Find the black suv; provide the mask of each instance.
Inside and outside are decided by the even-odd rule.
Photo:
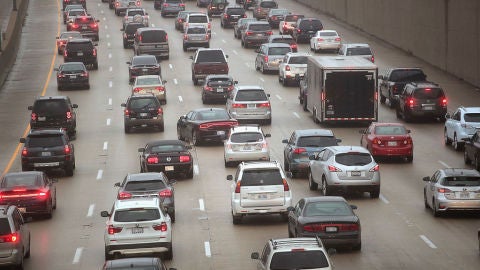
[[[315,18],[300,18],[302,19],[298,19],[296,26],[293,30],[292,35],[295,39],[297,43],[308,43],[312,37],[316,34],[317,31],[323,30],[323,25],[321,21],[319,19]]]
[[[464,141],[465,141],[464,148],[464,158],[465,164],[469,164],[473,162],[475,169],[480,171],[480,131],[476,131],[476,133],[470,138],[465,138]]]
[[[31,110],[30,125],[32,129],[45,128],[62,128],[67,130],[68,136],[73,137],[76,135],[76,114],[75,110],[79,106],[76,104],[72,104],[70,98],[67,96],[43,96],[41,97],[37,97],[32,106],[28,106],[28,110]]]
[[[156,57],[152,55],[141,55],[137,56],[133,56],[131,61],[125,63],[129,64],[129,82],[132,83],[137,76],[144,75],[161,75],[161,69],[160,65],[157,61]]]
[[[447,112],[447,99],[444,90],[434,83],[426,81],[427,82],[411,82],[406,84],[401,94],[399,95],[396,110],[397,119],[403,117],[406,122],[412,121],[415,118],[431,118],[438,119],[441,121],[445,121],[445,116]]]
[[[234,7],[227,7],[221,15],[221,27],[225,28],[230,27],[231,27],[236,24],[240,18],[247,18],[246,12],[244,8],[240,7]]]
[[[132,128],[141,127],[150,127],[157,128],[163,132],[164,130],[164,123],[163,110],[161,106],[160,102],[157,97],[152,94],[140,94],[136,95],[133,95],[128,98],[126,102],[120,105],[125,108],[124,111],[124,129],[125,133],[131,133]]]
[[[68,42],[65,46],[64,53],[64,62],[83,62],[87,67],[90,66],[97,71],[98,67],[97,54],[97,50],[91,40],[86,38],[80,39],[73,39]]]
[[[133,47],[134,40],[135,34],[138,28],[141,28],[146,26],[142,23],[131,22],[131,23],[126,24],[124,29],[121,29],[122,32],[123,30],[123,46],[124,48],[128,48]]]
[[[20,142],[24,144],[21,154],[22,171],[43,170],[61,169],[64,170],[67,176],[72,176],[75,168],[75,164],[74,145],[69,140],[68,136],[63,129],[40,129],[36,130],[31,130],[29,134],[24,138],[20,138]]]
[[[14,205],[9,204],[7,205],[0,205],[0,239],[2,239],[0,245],[0,251],[2,254],[2,266],[13,266],[17,269],[24,269],[24,259],[30,257],[30,230],[25,222],[19,209]]]
[[[99,39],[99,26],[98,24],[99,20],[91,16],[76,16],[71,26],[70,31],[76,31],[80,32],[83,36],[87,38],[91,38],[94,40],[98,41]]]

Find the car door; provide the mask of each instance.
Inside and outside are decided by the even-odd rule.
[[[288,163],[290,163],[291,159],[291,154],[294,149],[295,145],[296,136],[295,132],[293,132],[290,138],[285,146],[284,151],[284,156]]]
[[[456,132],[460,130],[461,121],[460,123],[461,117],[461,113],[458,109],[450,118],[446,120],[445,124],[448,138],[453,139]]]
[[[314,160],[311,160],[309,165],[310,169],[313,179],[317,181],[321,181],[321,178],[323,174],[323,168],[322,170],[323,164],[323,157],[327,155],[327,149],[324,149],[314,156],[315,157]]]
[[[439,171],[436,171],[432,176],[430,179],[431,180],[427,182],[426,185],[425,191],[427,200],[429,205],[432,206],[433,204],[433,200],[432,200],[435,195],[435,187],[439,177]]]
[[[18,232],[24,248],[30,247],[30,233],[27,225],[26,225],[21,213],[20,212],[17,207],[13,213],[12,216],[14,223],[16,233],[17,232]],[[28,251],[27,250],[23,250],[24,254]]]
[[[388,97],[388,79],[390,75],[391,70],[389,70],[384,73],[384,75],[383,73],[379,80],[379,86],[380,92],[384,97]]]
[[[258,52],[256,58],[256,65],[254,66],[259,67],[264,64],[263,62],[263,58],[265,55],[265,47],[266,47],[265,45],[261,45],[259,49],[258,48]]]
[[[295,233],[294,233],[298,225],[298,219],[302,212],[305,204],[305,200],[303,199],[301,199],[296,205],[294,209],[294,210],[289,213],[288,228],[291,231],[289,232],[295,235]]]
[[[370,145],[375,135],[374,133],[375,127],[372,125],[366,129],[364,134],[362,134],[361,145],[362,146],[366,148],[370,151],[371,150],[371,146]]]
[[[267,243],[264,248],[261,255],[260,259],[258,261],[257,266],[257,270],[269,270],[268,259],[270,255],[271,251],[271,249],[269,245],[269,243]]]

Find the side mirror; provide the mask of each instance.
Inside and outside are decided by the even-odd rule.
[[[287,173],[286,171],[286,176],[289,178],[293,178],[293,173],[289,171]]]
[[[98,19],[94,21],[99,22],[101,21]]]
[[[283,143],[284,143],[288,144],[288,140],[287,139],[283,139],[282,142]]]
[[[267,133],[268,134],[264,134],[264,138],[265,137],[268,138],[266,137],[271,137],[271,134]]]
[[[235,86],[237,83],[238,85],[238,81],[234,81]]]
[[[258,252],[254,252],[252,253],[251,254],[251,259],[258,260],[259,258],[259,253]]]
[[[270,97],[270,94],[268,92],[267,97]]]
[[[33,105],[32,107],[31,105],[26,108],[29,110],[33,110]]]
[[[72,108],[78,108],[78,105],[76,104],[72,104]]]
[[[445,116],[446,119],[450,119],[451,118],[451,114],[450,113],[446,113]]]
[[[109,211],[101,211],[100,215],[103,217],[108,217],[111,215],[107,212]]]
[[[57,183],[58,181],[59,180],[55,178],[51,178],[50,181],[53,183]]]
[[[355,210],[359,208],[355,205],[350,205],[351,209]]]
[[[309,158],[309,160],[316,160],[316,159],[315,155],[310,155]]]
[[[425,178],[424,176],[422,180],[426,182],[430,182],[431,180],[429,176],[426,176]]]
[[[227,55],[224,56],[227,58],[229,58],[229,56]]]
[[[138,148],[138,152],[144,152],[145,150],[145,148]]]
[[[186,117],[186,115],[183,115],[179,117],[180,120],[184,120]]]
[[[229,181],[233,180],[233,176],[231,175],[227,175],[226,179]]]
[[[131,65],[131,62],[129,61],[127,61],[126,64]]]
[[[122,102],[121,107],[126,107],[126,105],[127,104],[123,103]]]
[[[120,31],[124,31],[123,27],[122,29],[121,27]]]
[[[25,141],[25,138],[20,138],[19,141],[21,143],[25,143],[26,139]]]
[[[290,206],[287,208],[287,211],[293,211],[294,209],[294,207]]]
[[[114,187],[120,187],[121,186],[120,182],[118,182],[114,184]]]
[[[337,143],[341,143],[342,141],[342,139],[336,139]]]
[[[409,129],[405,130],[408,132],[406,133],[411,133],[411,130]]]

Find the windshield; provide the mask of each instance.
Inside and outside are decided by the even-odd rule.
[[[80,63],[76,64],[63,64],[61,67],[61,71],[77,71],[81,70],[81,71],[85,70],[85,68],[84,64]]]
[[[187,34],[206,34],[207,32],[206,28],[202,27],[190,27],[192,28],[187,28]]]
[[[402,126],[379,126],[375,127],[375,134],[380,135],[403,135],[407,134],[407,130]]]
[[[38,114],[63,114],[67,112],[68,108],[67,103],[62,100],[40,100],[35,103],[33,111]]]
[[[201,16],[189,16],[188,18],[188,22],[191,23],[208,23],[208,19],[207,16],[203,16],[203,15]]]
[[[165,31],[159,30],[154,30],[150,31],[145,31],[141,32],[141,42],[146,43],[150,43],[167,42],[167,34]]]
[[[134,109],[138,109],[149,108],[153,108],[157,107],[157,103],[155,103],[154,98],[131,98],[130,101],[129,108]]]

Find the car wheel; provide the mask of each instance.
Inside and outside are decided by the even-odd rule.
[[[186,177],[190,179],[193,178],[194,174],[193,167],[186,175]]]
[[[31,239],[29,234],[28,247],[28,248],[27,252],[26,252],[24,257],[26,258],[30,258],[31,254]]]
[[[309,189],[313,191],[318,189],[318,184],[316,182],[315,183],[311,172],[310,170],[308,175],[309,183]]]
[[[463,144],[459,142],[458,141],[456,134],[454,134],[453,143],[452,142],[454,150],[458,151],[462,150],[463,146]]]
[[[181,135],[181,131],[178,127],[177,129],[177,136],[178,140],[185,141],[185,138]]]
[[[195,130],[192,134],[192,138],[191,141],[193,145],[198,146],[200,143],[200,139],[199,141],[198,135],[196,131]]]
[[[294,234],[291,232],[290,227],[289,225],[287,229],[288,231],[288,237],[290,238],[294,238]]]
[[[432,200],[432,212],[434,217],[438,217],[442,214],[438,211],[438,208],[437,208],[435,200]]]
[[[426,209],[430,208],[428,204],[427,198],[425,190],[424,191],[424,195],[423,193],[424,199],[424,206]]]
[[[237,216],[233,215],[233,212],[232,215],[232,221],[234,225],[237,225],[242,223],[242,216],[240,215],[241,216]]]
[[[67,164],[65,168],[64,168],[66,176],[70,176],[69,177],[73,176],[74,173],[73,164]]]
[[[199,84],[198,80],[199,81],[197,78],[193,78],[193,83],[194,85],[198,85]]]
[[[471,162],[470,157],[469,159],[467,151],[464,151],[464,163],[466,164],[470,164]]]
[[[282,78],[282,85],[285,87],[289,86],[288,85],[288,80],[287,82],[286,78]]]
[[[20,257],[20,262],[17,264],[16,264],[14,269],[21,270],[25,269],[24,268],[24,256],[20,256],[21,258]],[[23,255],[23,251],[22,249],[22,253]]]
[[[58,91],[62,91],[64,89],[62,85],[57,85],[57,89]]]
[[[360,251],[362,247],[361,241],[359,244],[358,242],[358,244],[353,246],[352,249],[354,251]]]
[[[170,217],[172,223],[175,223],[175,210],[173,209],[174,210],[170,213],[168,213]]]
[[[46,212],[45,217],[47,219],[51,219],[53,215],[53,204],[51,200],[49,203],[47,214]]]
[[[131,130],[129,126],[125,125],[124,126],[124,132],[127,134],[131,132]]]
[[[96,70],[98,70],[98,62],[95,62],[93,65],[93,69]]]
[[[444,143],[445,145],[449,145],[453,142],[448,138],[447,132],[447,129],[445,127],[444,132]]]
[[[304,98],[303,105],[303,109],[304,111],[308,111],[307,106],[307,100],[308,99]]]
[[[187,52],[188,48],[186,45],[183,45],[183,51],[186,52]]]
[[[90,84],[88,84],[85,86],[86,90],[90,90]]]
[[[229,161],[228,163],[225,158],[224,160],[224,164],[225,168],[231,167],[229,166],[231,165]]]
[[[386,97],[381,94],[380,95],[380,103],[383,104],[386,102]]]
[[[412,118],[409,112],[407,111],[405,111],[403,115],[404,117],[405,122],[407,122],[407,123],[412,121]]]
[[[322,180],[322,187],[321,185],[322,192],[324,196],[327,196],[331,195],[331,191],[328,185],[326,178],[323,175]]]
[[[407,156],[406,159],[407,162],[410,163],[413,161],[413,155],[409,155],[411,156]]]
[[[379,198],[380,193],[380,189],[378,188],[379,189],[375,189],[369,192],[370,193],[370,197],[373,199]]]
[[[288,162],[284,156],[284,170],[286,171],[290,171],[290,167]]]
[[[158,128],[160,132],[164,132],[164,123],[163,123],[161,124],[160,124],[159,128]]]

